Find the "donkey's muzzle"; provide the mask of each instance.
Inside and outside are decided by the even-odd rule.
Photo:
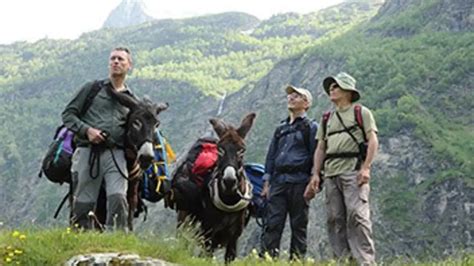
[[[154,157],[154,153],[153,146],[151,142],[145,142],[140,148],[138,152],[138,160],[141,168],[145,170],[152,164]]]
[[[232,189],[236,186],[237,180],[234,178],[224,178],[223,181],[225,187],[230,190],[231,189]]]
[[[151,165],[153,161],[154,157],[152,156],[144,155],[140,155],[138,159],[139,160],[140,168],[145,170],[149,168]]]

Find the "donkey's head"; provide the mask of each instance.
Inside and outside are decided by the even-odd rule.
[[[120,103],[130,109],[127,120],[127,131],[126,136],[127,144],[133,148],[137,153],[137,158],[142,169],[147,169],[151,164],[154,157],[153,141],[156,128],[159,126],[160,122],[157,115],[168,108],[168,103],[162,103],[156,104],[145,98],[146,99],[140,101],[123,93],[116,93]]]
[[[243,158],[245,150],[245,137],[252,126],[256,116],[255,113],[249,113],[242,121],[240,126],[236,129],[232,126],[225,123],[219,119],[211,119],[210,122],[219,137],[218,146],[218,158],[216,171],[219,179],[219,186],[224,194],[231,194],[237,192],[241,183],[243,176]]]

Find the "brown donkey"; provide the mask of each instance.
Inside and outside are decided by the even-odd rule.
[[[181,166],[174,175],[172,189],[174,197],[171,201],[178,202],[192,201],[181,205],[189,206],[181,209],[179,204],[175,205],[178,212],[178,226],[186,220],[196,221],[200,226],[200,233],[204,240],[205,249],[210,255],[217,247],[226,247],[225,262],[230,262],[235,259],[237,251],[237,241],[249,219],[249,205],[252,195],[252,187],[244,172],[243,166],[244,162],[245,144],[244,139],[252,126],[256,115],[250,112],[243,120],[237,129],[219,119],[211,119],[210,122],[219,138],[217,142],[218,156],[214,167],[211,171],[208,179],[202,187],[198,198],[190,199],[188,193],[180,193],[178,187],[179,179],[191,181],[189,166]]]

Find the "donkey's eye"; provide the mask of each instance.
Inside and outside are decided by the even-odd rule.
[[[141,121],[137,120],[134,120],[132,124],[133,128],[137,129],[135,130],[140,130],[142,126],[142,125]]]
[[[222,148],[218,148],[218,154],[221,158],[225,153],[225,150]]]

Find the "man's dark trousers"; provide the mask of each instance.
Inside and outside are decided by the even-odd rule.
[[[270,192],[266,220],[262,242],[262,249],[263,253],[268,252],[273,258],[279,255],[281,237],[285,224],[287,213],[290,217],[291,235],[290,254],[291,259],[304,257],[307,249],[307,242],[306,244],[309,206],[303,197],[307,182],[299,183],[281,183],[273,182],[270,186]]]

